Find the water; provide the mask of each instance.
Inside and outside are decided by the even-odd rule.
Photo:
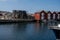
[[[56,38],[54,34],[53,30],[51,30],[47,27],[52,25],[53,26],[58,24],[58,22],[50,22],[48,23],[18,23],[6,24],[0,24],[0,40],[56,40]]]

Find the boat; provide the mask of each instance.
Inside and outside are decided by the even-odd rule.
[[[56,39],[60,39],[60,24],[57,25],[59,26],[51,26],[48,28],[52,29],[55,34],[56,38]]]

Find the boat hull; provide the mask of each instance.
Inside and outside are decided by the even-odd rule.
[[[60,39],[60,30],[54,29],[52,29],[55,34],[56,38],[56,39]]]

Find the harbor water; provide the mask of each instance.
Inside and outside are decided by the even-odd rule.
[[[12,23],[6,24],[8,23],[4,24],[3,23],[1,24],[0,22],[0,40],[56,40],[56,37],[53,31],[54,30],[49,29],[48,26],[54,26],[59,24],[59,22],[50,22],[46,23],[48,22],[44,23],[32,23],[34,22],[30,23],[25,23],[27,22],[23,23]]]

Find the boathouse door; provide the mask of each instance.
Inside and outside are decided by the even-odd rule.
[[[51,15],[52,14],[48,13],[48,20],[50,20]]]
[[[55,14],[53,14],[53,20],[55,20]]]
[[[45,18],[44,19],[45,15],[44,13],[41,13],[41,20],[42,20],[46,19]]]
[[[60,18],[60,14],[58,12],[58,21]]]

